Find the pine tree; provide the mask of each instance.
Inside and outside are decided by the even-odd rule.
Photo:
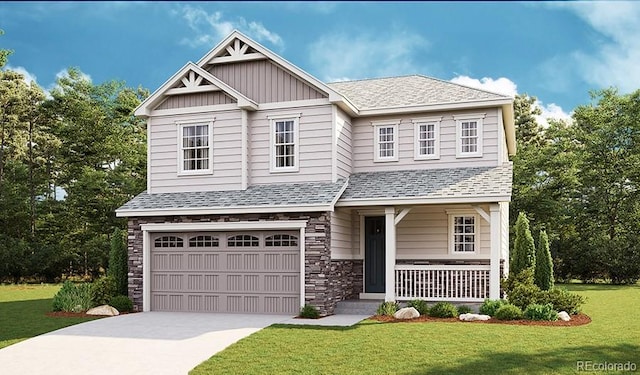
[[[534,277],[535,284],[542,290],[549,290],[553,288],[554,284],[554,280],[552,259],[549,248],[549,241],[546,233],[543,229],[540,233],[537,251],[536,254],[536,259]]]
[[[124,237],[125,232],[117,227],[112,234],[110,251],[109,256],[109,262],[108,275],[112,277],[115,280],[117,293],[127,296],[128,292],[128,259],[127,248]]]
[[[511,274],[516,275],[526,269],[533,269],[535,266],[536,251],[534,241],[530,230],[529,221],[524,213],[520,212],[516,224],[516,230],[514,248],[511,255],[510,270]]]

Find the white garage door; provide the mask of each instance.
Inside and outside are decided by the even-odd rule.
[[[300,259],[299,232],[268,231],[264,232],[228,232],[156,233],[151,235],[151,311],[188,311],[199,312],[296,314],[300,307]]]

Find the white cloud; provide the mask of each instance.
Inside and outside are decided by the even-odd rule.
[[[484,90],[514,97],[517,93],[517,85],[512,81],[507,78],[503,77],[494,80],[493,78],[488,77],[484,77],[480,79],[473,78],[463,75],[452,78],[451,82],[470,87]]]
[[[516,83],[507,78],[503,77],[496,79],[485,77],[478,79],[462,75],[451,79],[452,82],[470,87],[484,90],[515,97],[518,93]],[[549,126],[548,119],[557,119],[567,121],[571,121],[571,114],[565,112],[562,107],[554,103],[546,105],[541,100],[537,100],[533,105],[541,110],[541,115],[535,116],[538,123],[545,128]]]
[[[548,7],[565,9],[572,12],[589,24],[600,36],[593,42],[597,45],[595,53],[589,53],[580,48],[568,53],[565,57],[563,65],[568,66],[573,66],[582,79],[591,84],[603,87],[614,85],[626,92],[634,90],[640,87],[640,32],[640,2],[603,2],[573,2],[547,3]]]
[[[414,55],[417,50],[428,46],[428,42],[419,35],[401,31],[388,31],[384,33],[362,33],[358,35],[343,33],[331,33],[323,36],[310,45],[310,61],[318,75],[322,80],[331,82],[344,80],[388,76],[396,76],[404,74],[413,74],[420,70],[415,60]]]
[[[63,69],[59,71],[55,74],[56,80],[62,78],[68,78],[69,76],[68,70],[67,69]],[[92,79],[90,75],[83,72],[81,72],[81,77],[86,80],[90,82],[92,82]]]
[[[235,29],[237,29],[260,42],[267,41],[277,48],[281,49],[285,46],[282,38],[276,33],[269,30],[261,23],[254,21],[248,22],[244,17],[238,17],[234,20],[227,19],[222,12],[218,11],[209,13],[201,8],[187,5],[174,10],[173,14],[182,16],[186,21],[189,28],[195,32],[195,36],[183,38],[180,43],[196,48],[205,45],[212,46],[218,43],[222,39],[227,36]]]
[[[35,82],[37,83],[37,77],[33,74],[26,70],[26,68],[19,66],[14,67],[10,65],[6,65],[4,69],[9,70],[16,72],[24,76],[23,80],[28,84],[32,84],[30,83]]]

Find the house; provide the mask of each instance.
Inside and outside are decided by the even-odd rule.
[[[187,63],[137,108],[135,114],[146,119],[148,135],[148,189],[118,209],[117,216],[128,217],[129,293],[137,310],[278,313],[296,314],[304,303],[316,306],[322,315],[332,314],[338,301],[349,299],[479,301],[500,296],[500,280],[508,268],[508,212],[512,183],[512,166],[507,157],[515,153],[513,98],[420,75],[331,83],[324,83],[236,30],[196,63]]]

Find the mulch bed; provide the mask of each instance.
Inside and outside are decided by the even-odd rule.
[[[415,323],[438,322],[463,323],[474,324],[498,324],[517,325],[540,326],[578,326],[588,324],[591,322],[591,318],[584,314],[579,314],[575,315],[571,315],[571,320],[566,322],[561,320],[553,321],[542,321],[520,320],[505,321],[492,318],[487,321],[477,321],[469,322],[461,321],[457,318],[437,318],[426,316],[421,316],[414,319],[402,320],[396,319],[391,316],[374,315],[370,319],[382,322],[395,323]]]

